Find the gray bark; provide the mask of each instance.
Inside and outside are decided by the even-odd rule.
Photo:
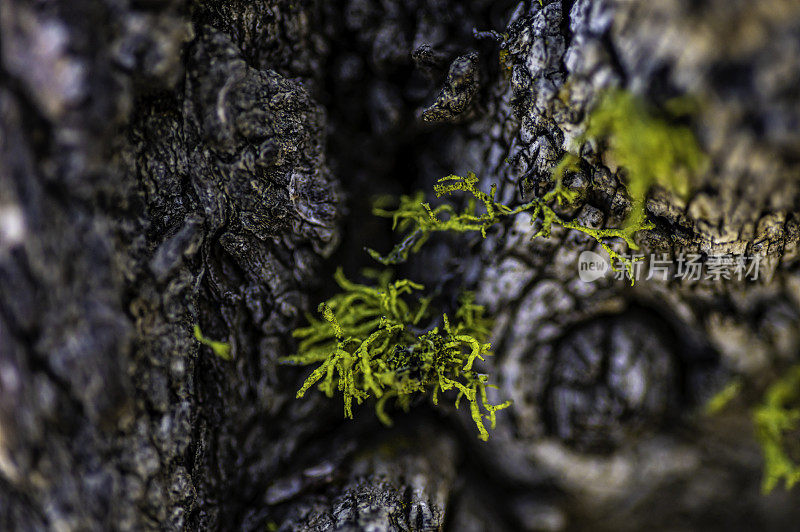
[[[570,2],[411,1],[57,2],[50,4],[5,0],[0,9],[0,528],[14,530],[220,529],[337,530],[787,529],[800,518],[792,493],[760,494],[761,459],[745,401],[718,418],[701,416],[703,402],[735,373],[760,386],[797,358],[800,303],[797,262],[800,155],[800,9],[796,2],[578,0]],[[550,239],[531,239],[537,228],[521,217],[495,228],[486,239],[468,236],[436,239],[400,273],[439,290],[444,307],[468,286],[495,317],[494,356],[486,364],[500,399],[513,398],[487,443],[478,442],[467,412],[421,404],[385,429],[366,405],[344,421],[340,402],[315,393],[293,398],[308,370],[277,364],[295,349],[291,333],[333,288],[329,279],[337,264],[350,274],[372,264],[362,247],[389,249],[393,240],[384,223],[369,216],[371,195],[426,189],[441,176],[473,170],[509,204],[546,187],[552,167],[567,150],[582,157],[581,170],[568,178],[583,199],[564,213],[596,226],[620,224],[630,206],[622,174],[600,144],[576,145],[588,112],[603,88],[628,89],[656,107],[675,95],[690,94],[702,103],[690,122],[712,163],[687,200],[656,188],[646,207],[657,228],[640,235],[643,253],[760,254],[766,273],[758,283],[582,282],[577,279],[578,254],[595,246],[587,236],[556,229]],[[192,337],[195,323],[210,338],[231,343],[233,361],[223,361]]]

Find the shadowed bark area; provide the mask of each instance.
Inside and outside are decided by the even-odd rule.
[[[563,530],[788,529],[800,517],[793,493],[760,494],[761,457],[748,410],[768,382],[797,360],[800,312],[798,201],[800,197],[800,9],[796,2],[598,0],[499,2],[484,0],[289,1],[5,2],[0,7],[0,528],[11,530]],[[550,239],[532,238],[540,227],[521,215],[481,235],[437,236],[399,272],[435,290],[442,306],[453,305],[462,288],[472,289],[494,317],[493,356],[483,366],[497,384],[496,399],[513,399],[486,444],[477,440],[469,412],[422,401],[408,412],[392,411],[395,427],[380,425],[369,403],[356,409],[355,420],[343,420],[341,401],[311,390],[301,401],[294,396],[310,370],[277,363],[297,348],[291,334],[334,288],[330,275],[339,264],[351,275],[372,264],[363,247],[388,251],[397,237],[368,213],[373,195],[427,190],[439,177],[473,171],[509,205],[547,192],[553,168],[567,152],[580,162],[564,179],[580,198],[558,213],[592,227],[619,227],[631,210],[625,173],[604,141],[579,142],[591,111],[607,89],[623,89],[665,116],[672,97],[691,97],[694,110],[677,120],[693,131],[709,162],[684,197],[656,185],[644,208],[655,229],[639,233],[640,251],[676,264],[682,254],[760,256],[762,271],[758,282],[645,280],[633,285],[607,277],[586,284],[578,278],[579,254],[598,247],[590,236],[556,227]],[[714,418],[702,415],[704,402],[735,375],[753,384],[737,406]],[[230,344],[232,360],[224,360],[194,338],[196,324],[205,338]]]

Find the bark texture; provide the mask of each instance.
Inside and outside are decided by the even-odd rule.
[[[0,528],[11,530],[563,530],[790,529],[800,516],[794,493],[760,494],[761,459],[745,406],[713,418],[701,415],[702,404],[733,375],[744,375],[757,388],[796,360],[800,339],[800,218],[800,5],[794,0],[660,0],[488,1],[430,0],[60,1],[3,0],[0,14]],[[368,213],[372,195],[427,189],[438,177],[473,170],[509,204],[547,189],[552,168],[566,152],[581,157],[580,170],[567,178],[582,200],[563,212],[595,227],[620,225],[631,208],[621,171],[600,143],[578,144],[589,111],[606,88],[625,88],[657,108],[674,96],[690,95],[700,103],[690,123],[711,163],[687,199],[656,187],[645,208],[657,228],[639,235],[644,253],[760,255],[763,273],[759,282],[580,282],[577,256],[595,243],[583,234],[556,229],[550,239],[532,238],[538,228],[522,215],[488,234],[435,239],[401,273],[436,289],[446,307],[464,286],[472,289],[496,318],[493,358],[486,362],[499,399],[514,399],[486,444],[477,440],[467,412],[421,404],[385,429],[366,405],[345,422],[340,403],[315,392],[298,401],[293,398],[308,371],[276,362],[296,349],[290,333],[331,289],[331,271],[340,263],[349,273],[371,264],[363,246],[387,250],[395,237]],[[206,337],[231,344],[232,361],[224,361],[192,336],[196,324]]]

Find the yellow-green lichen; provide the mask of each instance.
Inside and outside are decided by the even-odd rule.
[[[780,481],[784,481],[786,488],[790,490],[800,479],[800,447],[797,436],[800,429],[800,364],[790,369],[783,377],[771,384],[765,394],[764,401],[754,412],[756,435],[762,448],[765,464],[765,468],[762,489],[766,494],[775,488]]]
[[[563,186],[559,180],[554,188],[543,196],[513,208],[495,200],[496,185],[492,185],[488,194],[477,189],[478,178],[470,171],[466,177],[451,175],[440,179],[434,187],[437,197],[448,196],[456,192],[466,192],[472,195],[463,211],[459,212],[451,205],[446,203],[433,208],[423,200],[423,194],[401,197],[399,206],[394,210],[386,208],[387,198],[381,198],[373,211],[375,215],[393,218],[393,229],[405,233],[404,239],[384,257],[374,250],[368,250],[371,256],[380,262],[387,265],[405,261],[410,253],[416,253],[434,232],[442,231],[463,232],[479,231],[485,238],[489,228],[504,218],[526,212],[531,215],[532,222],[539,220],[542,226],[534,236],[549,237],[553,224],[582,232],[592,237],[610,255],[612,267],[618,262],[624,265],[633,284],[633,265],[635,260],[621,255],[611,247],[614,239],[621,239],[633,250],[639,249],[633,238],[637,231],[653,228],[652,224],[640,220],[638,224],[627,224],[621,228],[609,228],[595,229],[559,216],[551,205],[554,201],[570,203],[576,199],[576,192]],[[478,212],[478,203],[482,204],[482,212]]]
[[[482,419],[494,424],[496,411],[511,404],[491,405],[486,396],[488,376],[477,373],[472,363],[489,353],[488,330],[480,308],[468,298],[463,301],[452,323],[445,313],[437,325],[426,330],[422,325],[431,319],[430,300],[413,295],[423,287],[408,280],[392,281],[387,274],[374,275],[375,287],[349,282],[339,270],[335,279],[343,291],[318,307],[323,319],[309,318],[310,324],[293,333],[300,341],[298,353],[282,360],[291,364],[319,364],[297,393],[299,399],[314,385],[331,397],[337,389],[343,395],[345,417],[352,417],[352,404],[375,398],[377,416],[386,424],[392,423],[384,408],[390,398],[406,411],[415,397],[428,393],[435,404],[442,392],[457,390],[456,404],[466,397],[482,440],[489,437]],[[688,177],[704,160],[689,129],[653,117],[640,101],[624,91],[606,93],[591,116],[583,140],[594,136],[608,141],[608,154],[628,172],[627,188],[634,206],[622,228],[591,228],[558,214],[553,206],[573,203],[579,194],[563,185],[567,171],[578,171],[579,158],[568,153],[554,168],[552,190],[515,208],[496,201],[496,185],[487,194],[477,188],[478,179],[472,171],[465,177],[451,175],[440,179],[434,187],[437,198],[464,191],[471,196],[461,212],[447,202],[432,208],[422,192],[402,196],[398,202],[388,197],[378,199],[372,213],[393,219],[393,229],[405,235],[386,256],[368,248],[369,255],[384,265],[401,263],[420,250],[434,232],[480,232],[484,238],[493,225],[525,211],[540,228],[534,236],[550,237],[553,224],[588,234],[610,255],[612,268],[621,263],[626,268],[632,285],[635,258],[624,257],[612,247],[616,240],[624,242],[628,248],[636,251],[635,232],[653,228],[644,215],[644,197],[653,184],[659,183],[684,196],[688,191]]]
[[[204,345],[210,347],[215,354],[222,359],[228,361],[232,360],[231,353],[231,346],[226,343],[209,339],[203,336],[199,325],[194,325],[194,336],[197,341]]]
[[[723,411],[740,393],[743,387],[743,382],[741,378],[734,378],[708,400],[705,405],[704,409],[705,415],[715,415]]]
[[[386,402],[391,399],[404,410],[409,410],[413,400],[423,394],[429,394],[435,405],[442,393],[452,390],[456,392],[456,408],[463,397],[469,402],[471,414],[482,440],[489,438],[484,419],[494,428],[496,411],[509,406],[510,401],[494,406],[487,399],[488,376],[480,373],[473,367],[476,359],[483,360],[490,352],[488,320],[483,317],[483,308],[475,303],[469,294],[464,296],[451,321],[445,313],[438,325],[427,330],[423,325],[430,321],[429,300],[414,293],[424,287],[408,280],[391,281],[390,273],[364,272],[375,280],[375,287],[349,281],[339,268],[334,278],[343,291],[318,306],[322,319],[308,316],[309,326],[295,330],[294,336],[300,340],[297,354],[284,358],[281,362],[308,365],[318,364],[297,393],[299,399],[314,385],[331,398],[337,390],[343,395],[345,417],[353,418],[353,402],[360,404],[369,399],[376,399],[376,415],[385,425],[391,425],[391,420],[386,411]]]
[[[589,115],[586,131],[579,141],[594,138],[606,141],[608,149],[603,153],[608,162],[624,168],[627,173],[626,187],[632,202],[632,210],[625,225],[637,226],[643,221],[646,195],[653,185],[658,184],[684,198],[689,194],[694,176],[703,168],[706,158],[698,145],[694,134],[688,126],[677,123],[673,119],[659,117],[639,98],[630,92],[622,90],[611,90],[603,93],[594,109]],[[675,98],[663,106],[673,117],[687,114],[692,109],[691,101],[686,98]],[[565,169],[578,158],[568,153],[554,172],[555,179],[560,179]]]

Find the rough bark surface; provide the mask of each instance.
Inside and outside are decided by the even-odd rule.
[[[761,459],[745,409],[711,418],[700,415],[703,403],[734,373],[762,383],[798,358],[800,219],[800,5],[794,0],[657,0],[494,1],[418,0],[310,0],[37,2],[4,0],[0,7],[0,524],[2,530],[563,530],[790,529],[800,516],[793,493],[760,494]],[[658,188],[650,194],[646,212],[657,228],[639,235],[644,252],[760,255],[764,272],[756,283],[578,281],[577,256],[595,243],[583,234],[555,229],[550,239],[531,239],[537,229],[523,215],[481,236],[436,239],[402,272],[454,298],[462,285],[473,289],[496,319],[489,372],[513,407],[502,412],[488,444],[477,441],[467,412],[420,405],[385,429],[366,406],[345,422],[340,404],[316,393],[294,400],[307,370],[277,364],[295,349],[291,332],[331,289],[329,280],[337,263],[350,272],[372,265],[362,247],[389,249],[393,236],[368,214],[372,195],[426,189],[441,176],[473,170],[509,204],[544,190],[553,167],[566,151],[581,157],[580,171],[568,177],[582,200],[564,212],[593,227],[620,225],[630,208],[622,172],[599,144],[578,145],[588,111],[605,88],[628,89],[657,108],[674,95],[690,95],[701,102],[691,124],[711,164],[687,199]],[[193,338],[195,324],[206,337],[231,344],[232,361],[223,360]]]

